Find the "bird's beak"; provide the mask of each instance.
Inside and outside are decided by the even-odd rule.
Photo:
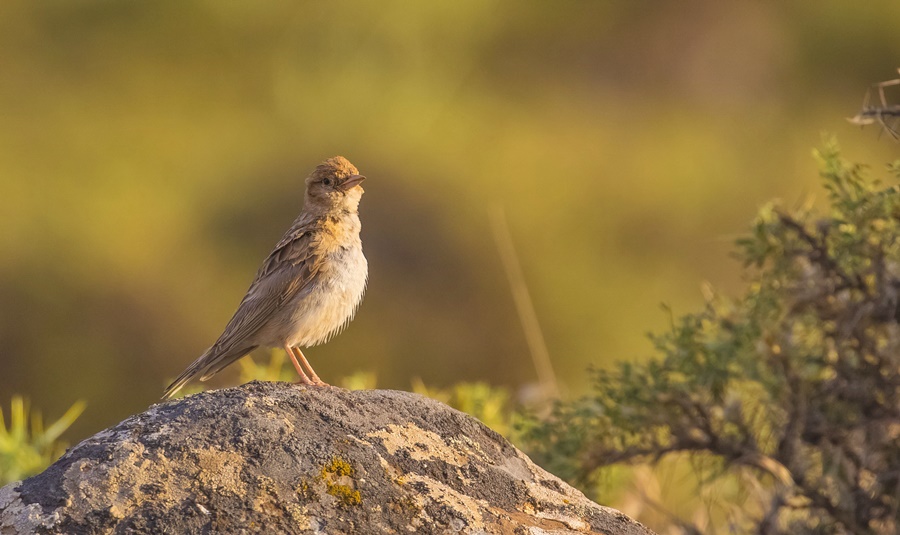
[[[354,174],[349,176],[339,187],[342,191],[347,191],[357,185],[361,183],[366,177],[358,174]]]

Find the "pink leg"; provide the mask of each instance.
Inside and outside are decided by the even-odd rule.
[[[300,349],[296,347],[292,347],[293,351],[295,351],[300,360],[308,371],[312,379],[312,384],[319,386],[331,386],[321,380],[305,357]]]
[[[311,385],[315,385],[316,383],[308,377],[300,365],[290,347],[284,344],[284,348],[291,360],[296,370],[300,377],[299,384]]]

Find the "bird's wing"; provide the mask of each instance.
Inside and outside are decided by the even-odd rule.
[[[281,240],[263,263],[248,291],[221,335],[213,347],[212,355],[226,353],[236,347],[245,345],[248,338],[258,331],[277,309],[310,284],[321,265],[321,257],[314,253],[313,243],[315,222],[302,225],[295,225]]]
[[[257,346],[251,338],[264,324],[278,308],[309,285],[321,264],[321,257],[314,253],[315,221],[304,222],[298,221],[285,235],[263,263],[243,300],[216,343],[186,369],[165,391],[163,399],[169,398],[195,376],[201,375],[201,380],[207,379]]]

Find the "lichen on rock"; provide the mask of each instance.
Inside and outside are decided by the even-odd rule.
[[[239,387],[203,393],[158,405],[78,444],[43,473],[0,489],[0,535],[32,533],[385,533],[560,533],[649,534],[649,530],[615,510],[596,505],[574,489],[532,463],[525,455],[478,421],[443,404],[415,394],[392,391],[360,391],[253,382]]]

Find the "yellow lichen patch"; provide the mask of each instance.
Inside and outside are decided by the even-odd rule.
[[[359,505],[361,502],[361,495],[359,491],[351,488],[349,486],[337,484],[331,484],[326,481],[327,493],[336,497],[343,505]]]
[[[323,478],[328,474],[333,474],[338,477],[345,476],[351,476],[355,473],[353,467],[345,460],[335,456],[329,463],[323,466],[321,475]]]
[[[354,488],[355,483],[352,477],[355,473],[355,469],[345,460],[339,457],[333,457],[331,461],[323,466],[318,479],[325,485],[327,494],[331,495],[338,499],[341,504],[348,506],[354,506],[361,504],[361,495],[359,491]]]
[[[313,501],[317,498],[317,494],[311,487],[308,481],[304,480],[294,488],[299,497],[304,501]]]

